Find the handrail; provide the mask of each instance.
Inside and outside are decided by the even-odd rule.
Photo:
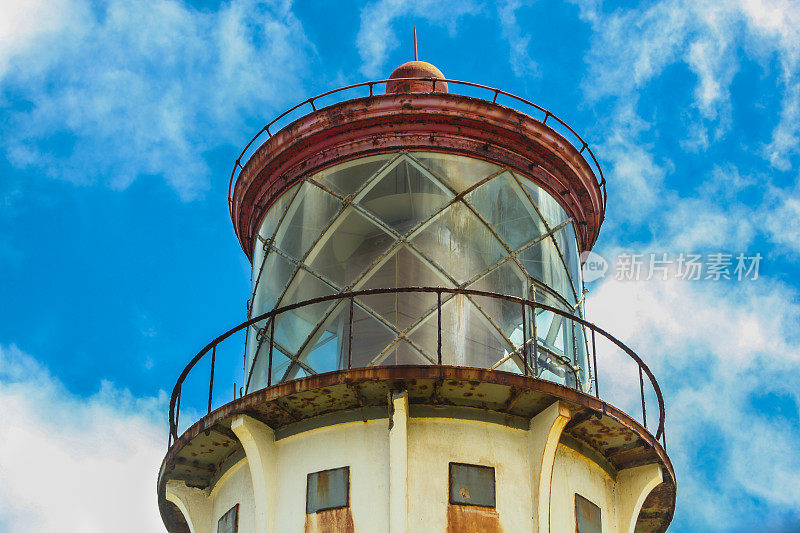
[[[418,77],[410,77],[368,81],[349,85],[324,92],[316,96],[307,99],[289,108],[267,124],[249,141],[236,160],[230,176],[228,195],[229,212],[233,217],[233,192],[234,184],[238,180],[237,169],[241,172],[244,168],[241,161],[247,151],[260,136],[267,133],[269,139],[273,135],[269,128],[290,113],[308,104],[312,107],[312,112],[318,110],[314,102],[326,96],[361,87],[369,87],[369,97],[374,96],[374,86],[390,82],[415,81],[431,81],[431,93],[435,92],[436,82],[472,87],[486,90],[495,93],[491,103],[496,103],[497,97],[503,95],[530,106],[540,112],[544,113],[544,119],[539,122],[546,124],[548,119],[552,118],[568,130],[574,136],[578,143],[570,141],[580,154],[587,150],[597,172],[595,176],[602,195],[603,211],[606,207],[606,180],[595,155],[585,140],[570,126],[563,120],[547,109],[529,100],[500,89],[472,82],[458,80]]]
[[[252,318],[230,329],[210,342],[191,359],[179,376],[171,394],[169,408],[169,446],[178,439],[177,429],[180,407],[181,389],[188,375],[198,362],[210,351],[212,352],[211,380],[209,387],[208,409],[210,414],[213,389],[214,363],[217,345],[239,331],[256,323],[295,309],[327,301],[352,299],[357,297],[393,293],[436,293],[439,324],[437,333],[439,358],[436,366],[441,365],[441,294],[447,294],[486,297],[515,302],[532,311],[539,309],[559,315],[590,329],[592,340],[592,350],[595,390],[595,396],[599,399],[599,392],[597,388],[597,358],[595,335],[599,334],[622,350],[638,365],[644,427],[646,428],[645,399],[643,374],[647,376],[656,395],[659,405],[659,421],[655,437],[657,441],[661,437],[665,443],[664,428],[665,410],[662,392],[654,375],[642,359],[623,343],[601,328],[568,312],[543,304],[522,298],[478,290],[440,287],[403,287],[393,288],[366,289],[324,296],[280,307]],[[524,354],[524,374],[528,374],[528,364],[527,345],[532,340],[533,364],[537,365],[538,359],[537,351],[544,348],[539,346],[534,323],[533,339],[527,339],[527,334],[523,332],[522,350]],[[270,338],[270,366],[273,342]]]

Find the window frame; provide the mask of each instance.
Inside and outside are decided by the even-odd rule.
[[[496,471],[494,466],[457,462],[449,462],[448,469],[448,501],[450,505],[454,505],[480,507],[490,509],[497,509],[497,488]],[[453,497],[454,491],[453,483],[454,479],[453,474],[453,466],[460,467],[467,467],[490,470],[492,475],[492,505],[485,504],[459,501],[454,501]]]
[[[220,525],[223,519],[227,517],[230,513],[235,511],[235,517],[233,533],[238,533],[239,517],[239,508],[240,504],[237,503],[219,517],[217,525],[217,533],[220,533]],[[225,531],[221,533],[226,533]]]
[[[598,505],[584,496],[576,492],[575,495],[575,527],[577,533],[602,533],[602,508]],[[598,522],[596,531],[586,531],[585,528],[580,528],[578,513],[579,503],[584,505],[589,504],[588,508],[597,510],[597,518]],[[591,523],[588,527],[592,527]]]
[[[350,466],[338,467],[307,473],[306,496],[306,514],[308,515],[317,513],[321,511],[325,511],[335,509],[347,508],[350,507]],[[311,484],[311,480],[312,476],[321,474],[327,472],[337,471],[338,470],[344,470],[346,473],[345,478],[346,482],[345,487],[345,501],[344,505],[337,505],[325,507],[319,507],[312,511],[310,511],[310,499],[309,499]]]

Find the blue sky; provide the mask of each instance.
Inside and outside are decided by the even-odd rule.
[[[0,0],[0,405],[0,529],[11,531],[107,531],[109,522],[129,524],[130,531],[162,531],[154,497],[155,475],[166,444],[166,394],[189,357],[210,339],[244,318],[250,268],[233,234],[225,200],[232,161],[253,133],[280,111],[306,97],[345,84],[384,77],[412,55],[411,26],[418,27],[420,57],[439,66],[448,77],[496,86],[538,102],[563,117],[591,143],[608,179],[608,210],[596,251],[611,261],[620,253],[760,253],[764,257],[755,281],[616,280],[612,273],[589,286],[588,317],[632,346],[654,370],[667,399],[669,448],[680,485],[673,531],[790,531],[800,525],[800,414],[800,305],[797,298],[800,245],[800,5],[791,1],[767,0],[639,2],[449,1],[182,2],[175,1]],[[121,497],[103,488],[123,485]]]

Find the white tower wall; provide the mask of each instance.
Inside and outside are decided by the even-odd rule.
[[[545,532],[575,532],[575,493],[584,497],[600,507],[603,533],[632,532],[645,496],[662,481],[660,465],[654,464],[621,470],[613,477],[593,460],[559,442],[563,428],[572,415],[566,405],[558,401],[533,418],[528,430],[490,422],[454,417],[410,416],[405,394],[398,394],[393,398],[392,430],[387,418],[327,425],[280,438],[266,425],[245,415],[239,415],[230,426],[242,442],[246,453],[223,473],[212,487],[202,490],[174,481],[167,485],[167,498],[178,506],[194,533],[216,533],[218,520],[235,505],[239,506],[238,532],[247,533],[260,531],[295,532],[355,531],[375,533],[468,531]],[[494,467],[495,473],[496,508],[449,504],[448,496],[448,464],[454,462]],[[306,482],[308,473],[349,466],[349,506],[306,514]]]

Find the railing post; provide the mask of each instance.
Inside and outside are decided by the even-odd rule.
[[[437,362],[438,366],[442,366],[442,337],[441,310],[441,290],[437,290]]]
[[[533,351],[533,376],[538,378],[538,337],[536,319],[536,307],[532,307],[532,329]]]
[[[274,315],[271,321],[270,340],[270,344],[268,360],[268,374],[267,387],[271,386],[272,374],[273,359],[274,337],[275,321],[276,317]]]
[[[643,420],[643,424],[645,428],[647,428],[646,415],[645,403],[644,384],[642,372],[642,367],[638,364],[639,374],[640,387],[642,407]]]
[[[573,356],[572,360],[573,366],[578,365],[577,348],[576,324],[574,320],[571,320],[572,339],[573,351]]]
[[[525,376],[529,376],[528,375],[527,345],[526,347],[527,339],[526,310],[526,305],[523,299],[522,304],[522,345],[523,367],[523,372]]]
[[[207,413],[211,412],[212,403],[213,387],[215,367],[215,358],[216,344],[212,348],[211,366],[210,375],[209,391],[208,400],[208,408]]]
[[[349,326],[348,349],[348,370],[352,368],[352,354],[353,332],[354,305],[354,297],[351,295],[349,305]]]
[[[179,424],[180,408],[181,399],[182,393],[182,385],[178,390],[177,402],[176,403],[175,426],[175,431],[177,435],[177,433]]]
[[[591,327],[592,344],[593,362],[594,372],[594,376],[595,396],[599,399],[598,374],[597,360],[596,351],[596,344],[595,329]]]
[[[661,442],[666,450],[666,440],[664,428],[664,404],[661,390],[648,366],[633,352],[604,330],[584,321],[581,317],[536,302],[535,295],[533,299],[519,299],[522,309],[522,334],[521,355],[523,363],[523,373],[527,376],[538,377],[538,355],[537,310],[541,308],[572,321],[573,335],[573,359],[577,359],[578,331],[582,331],[585,338],[585,330],[575,329],[582,327],[591,329],[592,360],[595,395],[599,400],[599,370],[596,341],[597,332],[625,352],[638,364],[642,413],[642,425],[647,429],[646,402],[644,375],[648,374],[658,405],[656,440]],[[491,294],[486,292],[442,287],[415,287],[403,289],[383,289],[360,291],[322,297],[286,306],[288,310],[323,301],[336,300],[338,306],[344,298],[349,298],[349,341],[347,359],[348,370],[353,367],[352,350],[354,326],[355,295],[395,292],[412,292],[436,293],[437,333],[437,365],[441,367],[443,363],[442,293],[461,296],[473,294],[480,297],[488,296],[514,301],[515,297]],[[210,345],[212,353],[211,357],[207,409],[209,415],[213,407],[214,382],[216,375],[216,345],[243,328],[252,326],[251,319],[220,336],[198,353],[181,375],[174,389],[174,402],[170,402],[170,413],[168,443],[170,449],[177,442],[183,383],[188,372],[206,355]],[[282,307],[255,318],[258,324],[265,320],[270,320],[267,386],[272,384],[273,361],[275,345],[275,311],[283,312]],[[568,355],[561,357],[546,353],[544,359],[555,357],[571,368],[577,382],[580,382],[579,367],[575,364],[570,365]],[[258,329],[260,338],[256,355],[260,352],[266,331]],[[237,386],[234,382],[233,400],[237,400]],[[248,384],[255,365],[255,360],[247,378]],[[239,389],[238,398],[243,397],[243,390]],[[533,349],[527,346],[533,340]],[[527,323],[529,313],[532,323]],[[590,379],[593,372],[588,368]],[[533,365],[529,362],[532,355]]]

